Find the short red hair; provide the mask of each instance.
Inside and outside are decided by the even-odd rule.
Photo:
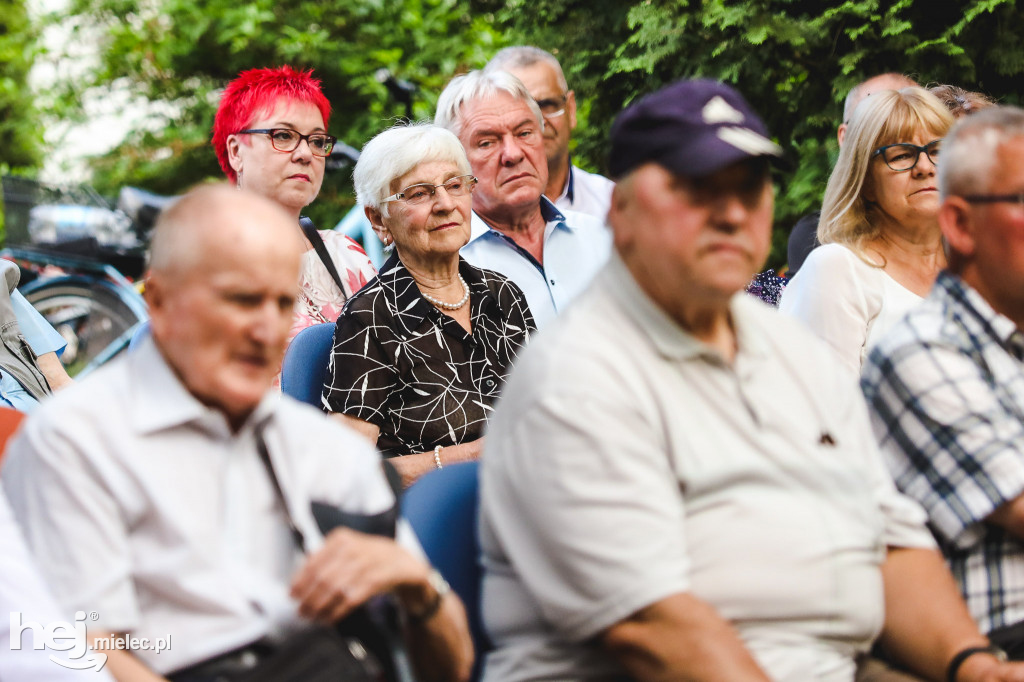
[[[243,71],[227,85],[222,95],[215,118],[212,131],[212,143],[221,167],[231,182],[236,182],[236,173],[229,163],[226,143],[227,137],[249,127],[259,115],[273,108],[280,98],[312,104],[319,109],[326,129],[329,122],[331,107],[320,87],[321,81],[313,77],[312,71],[297,71],[289,66],[285,65],[277,68],[266,68]]]

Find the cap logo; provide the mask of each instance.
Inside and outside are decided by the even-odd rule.
[[[733,107],[720,95],[717,95],[709,100],[702,110],[702,116],[704,123],[708,124],[729,123],[742,123],[745,117],[742,113]]]
[[[782,156],[782,148],[768,139],[750,129],[737,127],[721,127],[716,132],[720,139],[752,156],[770,155],[775,156]]]

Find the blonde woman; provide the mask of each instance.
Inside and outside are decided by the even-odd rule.
[[[832,347],[841,361],[857,377],[867,350],[889,327],[927,294],[945,263],[937,217],[940,202],[936,166],[940,162],[942,139],[954,122],[951,114],[935,96],[919,86],[876,93],[862,102],[854,112],[837,162],[827,186],[817,236],[823,246],[813,251],[783,294],[779,310],[802,320]]]

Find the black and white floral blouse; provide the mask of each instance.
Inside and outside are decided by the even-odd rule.
[[[479,438],[514,361],[536,327],[521,289],[498,273],[473,267],[460,258],[459,271],[470,289],[471,334],[424,299],[408,271],[394,254],[374,279],[348,301],[336,324],[334,345],[322,401],[328,409],[370,422],[381,429],[377,445],[385,457],[432,451],[436,445],[449,446]]]

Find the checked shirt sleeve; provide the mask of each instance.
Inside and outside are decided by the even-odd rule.
[[[900,489],[923,505],[930,517],[932,528],[944,541],[965,550],[982,540],[985,530],[981,522],[999,506],[1024,493],[1024,421],[1018,411],[1002,397],[979,355],[968,353],[953,345],[916,341],[898,345],[884,343],[870,354],[861,383],[872,412],[872,426]]]

